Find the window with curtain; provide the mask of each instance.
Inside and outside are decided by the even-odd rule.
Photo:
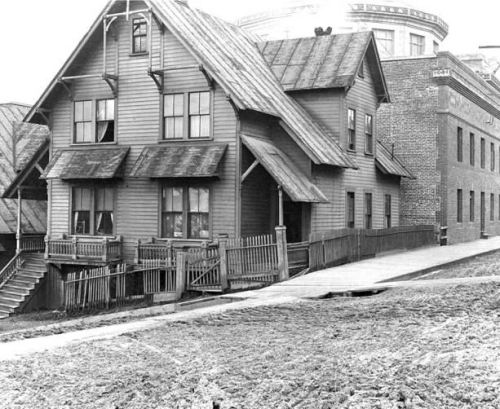
[[[366,113],[365,118],[365,153],[370,155],[373,154],[373,119],[372,115]]]
[[[171,238],[184,238],[184,208],[185,210],[184,202],[184,189],[181,187],[164,187],[162,194],[162,237]]]
[[[91,233],[90,217],[92,209],[92,192],[90,188],[73,188],[72,207],[72,234],[83,235]]]
[[[356,123],[356,111],[353,109],[349,108],[348,111],[348,119],[347,123],[348,127],[348,137],[347,146],[348,150],[355,151],[356,147],[356,129],[355,131]]]
[[[96,126],[97,136],[96,140],[98,143],[103,142],[114,142],[115,126],[115,99],[104,99],[97,101],[96,118]]]
[[[98,235],[112,235],[114,226],[114,191],[110,188],[97,188],[95,191],[95,233]]]
[[[209,238],[209,191],[207,188],[193,187],[189,189],[189,211],[188,218],[189,238],[204,239]]]

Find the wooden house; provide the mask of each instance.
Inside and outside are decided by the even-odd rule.
[[[286,225],[288,242],[304,241],[311,232],[346,227],[372,228],[398,226],[400,177],[412,177],[397,158],[377,141],[374,122],[377,105],[389,99],[372,32],[261,43],[239,28],[200,11],[179,0],[111,1],[25,118],[28,122],[48,125],[51,131],[50,162],[42,175],[48,184],[48,223],[46,256],[54,273],[49,286],[56,293],[65,274],[80,265],[100,265],[119,260],[135,260],[139,240],[164,239],[179,246],[192,246],[213,240],[273,233],[276,225]]]

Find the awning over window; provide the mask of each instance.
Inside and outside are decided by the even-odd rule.
[[[218,167],[227,147],[225,144],[220,144],[200,145],[197,144],[193,145],[176,145],[152,146],[144,148],[141,154],[130,173],[130,177],[169,178],[202,177],[214,177],[218,176]]]
[[[48,179],[61,179],[66,180],[89,179],[110,179],[122,176],[122,164],[130,148],[115,148],[111,149],[103,148],[63,150],[56,152],[46,169],[42,177]]]
[[[328,202],[327,198],[313,183],[307,176],[295,166],[290,158],[283,152],[269,139],[264,139],[242,135],[243,144],[249,149],[258,161],[265,169],[284,190],[291,199],[296,202]]]
[[[394,155],[379,141],[377,141],[376,161],[376,167],[384,174],[386,174],[414,179],[416,178],[407,170],[400,160]]]

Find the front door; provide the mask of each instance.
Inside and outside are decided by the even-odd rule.
[[[284,224],[287,229],[287,243],[294,243],[302,241],[302,203],[288,201],[284,201],[284,211],[283,215],[284,219]]]
[[[481,233],[484,233],[485,231],[485,193],[483,192],[481,192],[480,203],[480,223]]]

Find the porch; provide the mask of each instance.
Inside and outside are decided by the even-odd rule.
[[[59,238],[53,238],[47,237],[45,240],[45,259],[49,262],[60,264],[68,263],[70,264],[93,265],[104,265],[118,262],[122,260],[122,240],[121,236],[74,236],[63,235]]]

